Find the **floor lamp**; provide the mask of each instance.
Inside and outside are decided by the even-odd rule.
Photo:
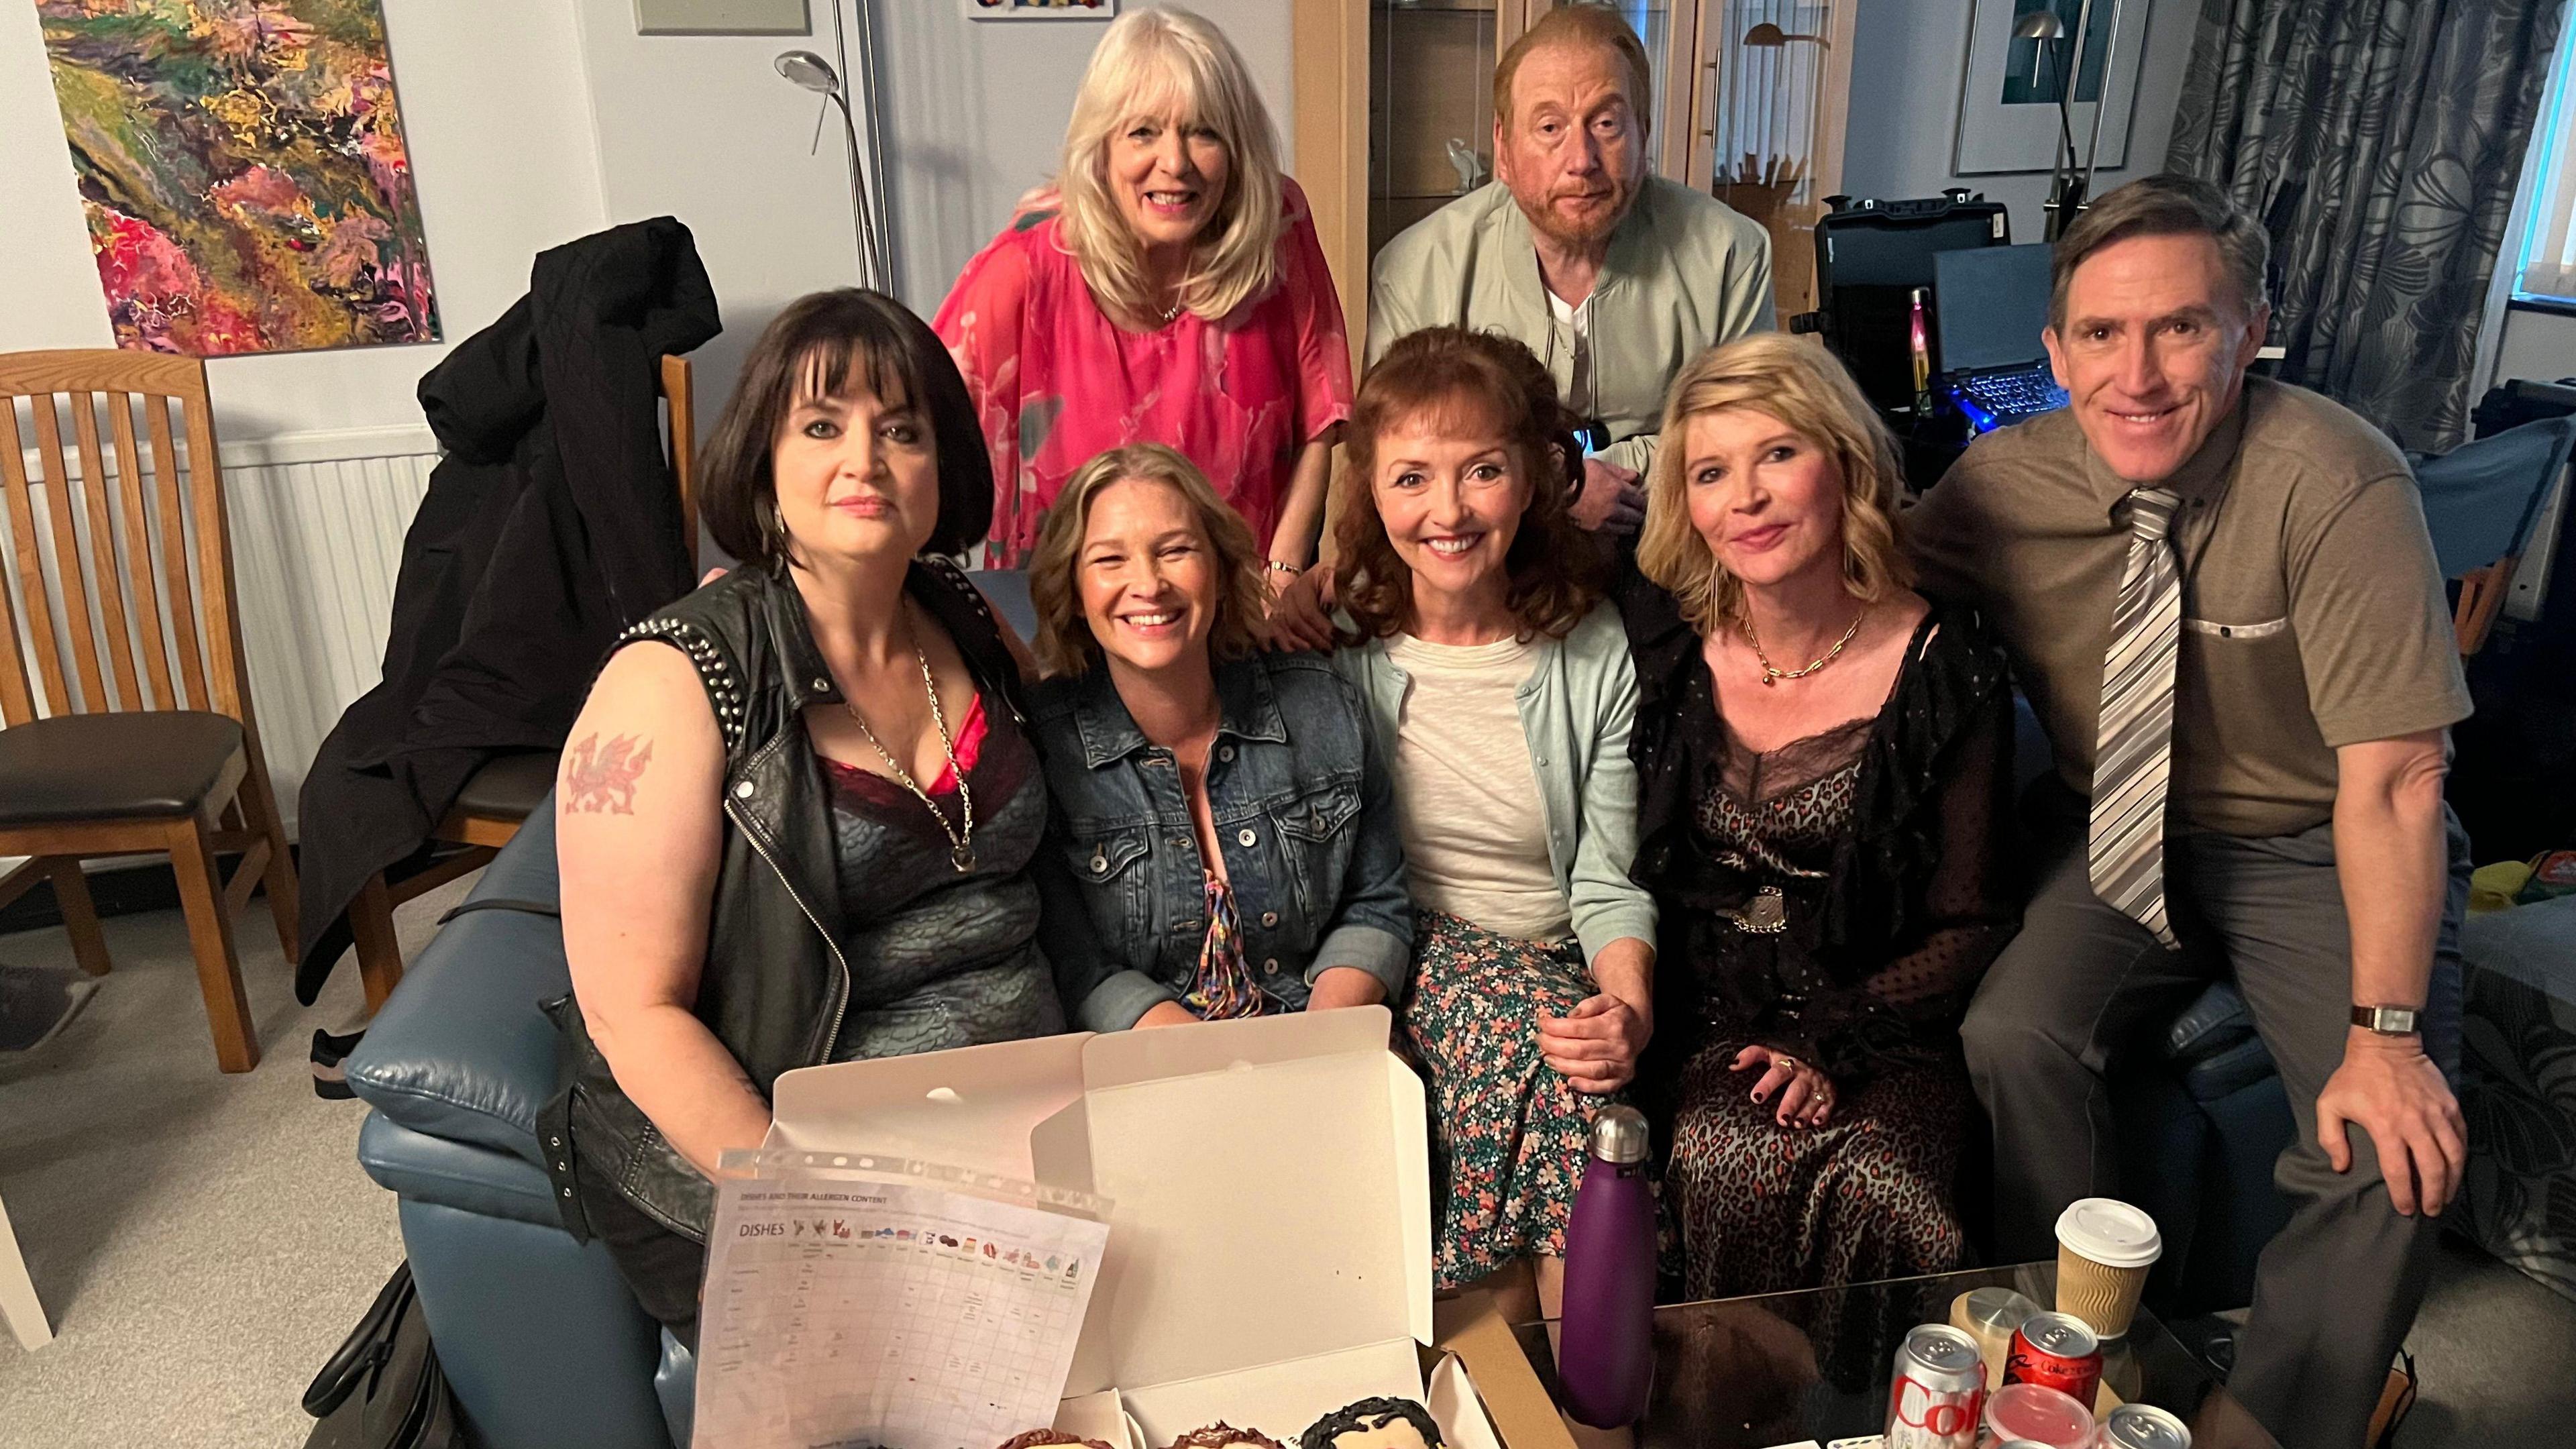
[[[823,57],[809,50],[790,50],[777,56],[774,63],[779,74],[799,87],[823,95],[827,107],[837,107],[843,121],[853,228],[862,285],[891,295],[893,285],[878,213],[871,203],[862,158],[862,146],[848,92],[841,72]],[[862,58],[872,57],[874,41],[862,3]],[[841,24],[838,0],[833,0],[836,38]],[[875,159],[873,124],[867,154]],[[846,41],[839,46],[846,66]]]
[[[2071,100],[2081,66],[2080,51],[2094,12],[2094,0],[2084,0],[2073,36],[2053,10],[2034,11],[2019,18],[2012,32],[2014,38],[2042,43],[2061,42],[2058,95],[2061,126],[2060,142],[2053,152],[2051,196],[2045,204],[2044,239],[2055,242],[2087,203],[2098,158],[2111,71],[2115,62],[2121,0],[2112,0],[2110,12],[2111,32],[2104,52],[2103,95],[2096,101],[2089,147],[2081,174],[2077,174],[2075,147],[2071,131]]]

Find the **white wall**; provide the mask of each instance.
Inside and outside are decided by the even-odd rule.
[[[959,270],[1005,223],[1018,196],[1054,175],[1079,79],[1106,21],[976,21],[951,0],[878,0],[884,143],[894,173],[887,186],[904,301],[927,317],[936,311]],[[1284,163],[1293,169],[1292,0],[1189,0],[1190,6],[1222,28],[1244,57],[1280,135]]]
[[[710,422],[756,332],[794,296],[855,280],[856,261],[837,123],[810,155],[818,99],[776,75],[771,60],[786,48],[831,52],[831,0],[813,0],[814,37],[645,37],[634,34],[632,0],[385,0],[389,35],[446,343],[209,360],[220,431],[233,442],[326,431],[417,427],[417,379],[524,293],[533,254],[611,224],[671,213],[690,225],[723,309],[726,331],[699,354],[701,422]],[[1053,173],[1077,81],[1106,22],[973,21],[951,0],[879,0],[883,126],[902,296],[928,316],[962,265],[1007,219],[1014,199]],[[32,4],[0,3],[0,349],[112,346]],[[1196,0],[1243,51],[1286,142],[1292,115],[1291,0]]]
[[[835,116],[812,151],[819,96],[798,88],[775,72],[774,56],[791,49],[811,49],[832,59],[830,0],[810,4],[815,36],[638,36],[632,0],[573,0],[590,97],[583,139],[594,147],[611,224],[673,214],[690,228],[719,300],[725,331],[695,354],[700,422],[711,424],[752,341],[774,315],[801,294],[858,281],[843,139]],[[894,0],[905,9],[923,0]]]
[[[2492,383],[2521,378],[2549,381],[2576,375],[2576,316],[2523,310],[2506,312]]]
[[[1849,195],[1894,199],[1934,196],[1946,187],[1965,187],[2008,205],[2015,242],[2041,241],[2049,173],[1957,175],[1954,170],[1958,110],[1967,59],[1970,5],[1967,0],[1859,0],[1842,190]],[[2104,164],[2095,176],[2094,194],[2162,169],[2199,7],[2190,0],[2153,0],[2123,167]]]
[[[570,8],[511,0],[386,0],[388,34],[424,220],[443,335],[449,345],[484,327],[523,292],[533,252],[598,228],[605,216]],[[0,349],[113,346],[33,5],[0,4],[0,269]],[[448,349],[442,343],[208,360],[220,432],[232,442],[306,432],[417,427],[422,421],[412,388]]]

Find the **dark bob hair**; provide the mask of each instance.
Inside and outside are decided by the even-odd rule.
[[[1398,340],[1362,380],[1345,440],[1349,455],[1337,526],[1336,592],[1360,639],[1391,637],[1408,626],[1412,611],[1412,577],[1387,534],[1374,494],[1380,437],[1399,426],[1422,419],[1440,428],[1492,428],[1517,452],[1530,497],[1505,560],[1508,605],[1524,638],[1566,636],[1601,598],[1604,561],[1595,540],[1574,523],[1568,506],[1583,477],[1582,452],[1549,373],[1525,344],[1497,334],[1448,326],[1419,330]]]
[[[699,457],[700,510],[714,543],[744,564],[784,570],[790,561],[788,539],[777,508],[772,467],[773,447],[799,397],[810,387],[829,397],[860,386],[884,402],[904,401],[925,417],[934,439],[940,487],[939,510],[926,552],[959,555],[983,541],[990,525],[994,497],[991,464],[970,396],[950,353],[932,329],[897,300],[875,291],[851,288],[809,294],[787,307],[765,329],[746,359],[736,386]]]

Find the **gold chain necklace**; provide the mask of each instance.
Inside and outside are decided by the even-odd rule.
[[[931,670],[915,636],[913,646],[934,721],[951,774],[956,780],[962,808],[963,832],[951,827],[947,816],[901,763],[881,744],[850,697],[844,694],[844,707],[867,741],[891,771],[895,779],[928,809],[951,844],[950,860],[959,875],[971,873],[978,864],[971,843],[975,824],[971,792],[964,768],[959,764]]]
[[[1823,668],[1838,657],[1855,636],[1868,611],[1865,605],[1843,634],[1824,654],[1803,667],[1792,670],[1780,670],[1769,661],[1757,637],[1748,612],[1739,610],[1738,621],[1740,630],[1756,654],[1764,675],[1762,682],[1765,687],[1776,687],[1777,681],[1801,679]]]

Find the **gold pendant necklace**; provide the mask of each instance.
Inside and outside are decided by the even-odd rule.
[[[934,677],[916,637],[912,643],[950,774],[956,779],[962,810],[963,833],[950,825],[947,815],[879,741],[846,691],[843,698],[844,707],[867,741],[888,767],[895,779],[928,809],[951,844],[950,861],[960,875],[972,873],[978,861],[972,847],[974,817],[971,790],[964,768],[960,765],[936,690]]]
[[[1762,682],[1765,687],[1775,687],[1780,680],[1798,680],[1822,669],[1838,657],[1855,636],[1868,611],[1866,604],[1842,635],[1823,655],[1797,670],[1783,670],[1775,667],[1764,652],[1753,627],[1748,611],[1739,611],[1738,620],[1741,631],[1756,655],[1764,676]]]

